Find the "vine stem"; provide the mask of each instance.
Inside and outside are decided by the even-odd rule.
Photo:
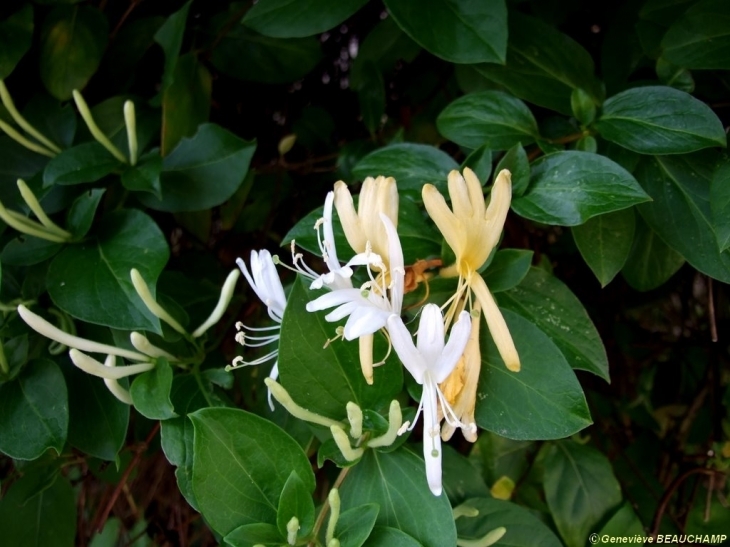
[[[313,538],[309,543],[307,547],[315,547],[317,535],[323,524],[330,507],[329,500],[329,495],[325,499],[324,503],[315,523],[312,534]],[[346,467],[341,470],[332,487],[333,488],[339,488],[344,481],[349,472],[352,467]]]

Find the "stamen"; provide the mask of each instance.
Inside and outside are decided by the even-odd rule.
[[[343,338],[344,334],[344,328],[343,326],[339,326],[335,329],[336,335],[336,336],[326,341],[323,347],[323,349],[325,349],[332,343],[341,338]]]

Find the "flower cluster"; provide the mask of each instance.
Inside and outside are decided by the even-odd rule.
[[[416,344],[401,316],[405,288],[406,269],[397,230],[399,199],[395,179],[386,177],[368,178],[363,183],[357,208],[346,184],[340,180],[326,198],[322,218],[315,224],[321,253],[328,272],[321,274],[308,267],[292,243],[293,270],[311,280],[310,289],[327,291],[308,303],[306,307],[309,312],[330,310],[324,318],[331,322],[346,320],[344,328],[338,328],[338,335],[349,341],[358,339],[361,368],[367,384],[373,384],[373,367],[384,364],[384,360],[375,363],[373,355],[374,334],[382,331],[407,370],[423,388],[416,418],[400,427],[400,434],[412,428],[422,413],[424,422],[424,456],[429,487],[436,496],[441,494],[441,439],[448,440],[458,427],[471,442],[476,440],[477,429],[474,418],[477,385],[481,364],[479,341],[479,318],[483,312],[490,333],[508,369],[516,373],[520,368],[520,360],[503,317],[483,278],[479,272],[498,243],[511,201],[511,178],[505,169],[496,176],[488,206],[477,176],[467,167],[462,174],[452,170],[448,178],[451,209],[435,187],[429,184],[423,187],[423,199],[426,209],[455,255],[456,262],[440,270],[441,277],[458,277],[457,290],[442,307],[429,303],[421,307]],[[251,253],[250,270],[240,258],[238,264],[257,295],[266,306],[274,326],[256,329],[238,324],[237,342],[253,347],[277,343],[286,304],[283,287],[276,272],[276,260],[265,250]],[[344,265],[338,258],[333,227],[333,208],[337,211],[347,240],[354,254]],[[250,362],[238,356],[229,368],[275,361],[270,377],[276,380],[278,349]],[[353,285],[353,270],[357,267],[365,268],[367,280],[359,286]],[[344,436],[337,424],[331,424],[334,433]],[[277,383],[267,380],[270,389]]]

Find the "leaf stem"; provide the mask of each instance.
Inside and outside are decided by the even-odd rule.
[[[317,536],[324,522],[326,516],[330,508],[329,496],[325,501],[321,509],[314,526],[312,534],[312,540],[309,542],[307,547],[316,547]],[[336,479],[332,487],[339,489],[353,466],[350,466],[342,469]]]

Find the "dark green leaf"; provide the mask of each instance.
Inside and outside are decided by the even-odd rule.
[[[630,502],[626,501],[614,514],[599,532],[599,536],[607,535],[616,537],[621,536],[644,536],[644,528],[641,522],[638,518]]]
[[[532,461],[531,456],[535,448],[535,443],[523,441],[515,441],[487,431],[479,432],[479,437],[469,456],[474,465],[480,468],[483,479],[489,487],[506,475],[516,483],[520,481]]]
[[[484,62],[504,63],[507,44],[507,12],[505,0],[468,0],[464,1],[438,0],[430,3],[426,10],[418,0],[384,0],[389,12],[401,28],[416,42],[431,53],[447,61],[466,64]]]
[[[60,101],[71,98],[73,89],[83,89],[99,65],[107,42],[108,26],[106,18],[100,10],[87,6],[63,7],[56,8],[47,15],[41,31],[40,58],[40,76],[47,90]]]
[[[710,191],[710,200],[712,215],[713,226],[720,251],[724,251],[730,248],[730,160],[725,157],[719,162],[711,180]]]
[[[575,142],[574,149],[578,151],[593,153],[597,153],[597,140],[592,136],[588,135],[582,137],[577,141]]]
[[[499,173],[504,169],[509,170],[511,174],[512,188],[512,193],[514,197],[518,197],[524,194],[528,187],[530,179],[530,164],[526,153],[521,143],[517,143],[506,152],[499,162],[494,172]]]
[[[341,547],[361,547],[372,531],[378,516],[379,511],[379,507],[376,503],[370,503],[349,509],[340,514],[335,530],[334,537],[338,539]]]
[[[411,536],[396,528],[380,526],[376,526],[364,545],[364,547],[424,547],[417,541]]]
[[[703,0],[691,6],[667,31],[662,41],[663,54],[668,60],[676,65],[694,69],[730,69],[730,6],[725,0]]]
[[[604,103],[603,112],[596,125],[602,137],[633,151],[645,154],[682,154],[709,147],[726,146],[726,136],[721,122],[707,105],[684,92],[673,88],[661,86],[650,86],[630,89],[613,96]]]
[[[163,118],[161,140],[161,156],[167,156],[179,143],[183,137],[192,137],[196,132],[200,124],[208,121],[211,101],[211,76],[207,69],[192,52],[181,57],[176,61],[173,76],[173,81],[164,91],[162,102]]]
[[[50,160],[45,169],[43,179],[45,188],[55,184],[64,185],[70,185],[94,182],[115,171],[121,164],[110,152],[97,142],[88,142],[65,150]]]
[[[407,450],[403,449],[386,454],[368,450],[359,464],[353,467],[340,490],[343,509],[348,509],[368,503],[378,503],[380,508],[376,523],[381,526],[393,526],[410,535],[426,547],[442,547],[456,544],[456,533],[450,505],[446,496],[433,496],[427,485],[423,460]],[[371,545],[379,545],[367,542]]]
[[[62,148],[68,148],[72,146],[77,127],[77,121],[75,107],[71,102],[64,104],[44,93],[40,93],[29,100],[23,109],[22,113],[26,120],[43,134]]]
[[[164,236],[153,220],[139,210],[119,210],[106,215],[99,224],[95,239],[65,248],[51,263],[48,272],[48,291],[55,304],[74,317],[88,322],[125,330],[150,330],[160,333],[159,320],[152,314],[137,295],[130,278],[131,268],[137,268],[152,290],[169,256],[169,250]]]
[[[601,339],[585,309],[569,288],[556,278],[543,270],[536,268],[532,268],[521,284],[509,291],[499,294],[500,305],[517,313],[530,320],[549,336],[562,352],[571,367],[591,372],[606,380],[609,380],[607,356]]]
[[[533,251],[514,249],[504,249],[496,252],[492,261],[484,274],[484,278],[489,288],[490,292],[494,293],[508,290],[518,285],[527,274],[530,268],[533,255]]]
[[[684,257],[673,249],[665,244],[660,238],[645,222],[639,215],[636,219],[636,226],[633,244],[625,265],[622,270],[622,274],[631,287],[640,291],[647,291],[658,287],[665,283],[685,262]]]
[[[103,188],[97,188],[84,193],[75,200],[69,209],[68,213],[66,226],[75,238],[79,239],[84,237],[88,232],[92,224],[97,208],[102,197],[106,190]]]
[[[31,46],[34,26],[33,21],[33,10],[32,5],[28,3],[14,13],[9,17],[0,23],[0,79],[5,79],[12,73],[15,67]]]
[[[571,94],[571,106],[572,112],[576,119],[583,125],[588,125],[592,123],[595,117],[596,111],[596,106],[591,96],[585,91],[579,88],[575,88]]]
[[[531,112],[522,101],[500,91],[485,91],[467,95],[456,100],[446,107],[437,118],[437,127],[442,135],[460,145],[470,148],[477,148],[486,144],[492,151],[505,150],[518,143],[529,144],[539,136],[537,124]]]
[[[350,17],[368,1],[366,0],[344,0],[334,3],[327,0],[310,0],[306,2],[300,2],[296,0],[265,0],[255,4],[246,14],[242,23],[263,35],[278,38],[299,38],[322,33],[335,27]]]
[[[557,111],[567,115],[571,114],[571,93],[573,89],[582,88],[598,103],[602,97],[601,85],[594,75],[594,65],[590,54],[577,42],[543,21],[512,11],[509,17],[509,40],[506,65],[481,64],[474,67],[486,78],[502,86],[513,95],[531,103]]]
[[[146,193],[139,195],[139,199],[147,206],[154,209],[169,212],[196,211],[213,207],[219,205],[233,195],[245,178],[255,147],[255,141],[245,141],[219,126],[212,124],[202,124],[192,138],[184,138],[172,152],[164,158],[161,176],[162,201]]]
[[[710,201],[710,187],[718,157],[713,151],[683,156],[660,156],[643,159],[636,171],[637,178],[652,198],[653,202],[639,206],[639,211],[650,227],[671,247],[682,255],[696,269],[726,283],[730,282],[730,251],[719,252],[713,225]]]
[[[116,399],[107,388],[101,379],[89,375],[68,362],[62,367],[68,388],[70,417],[68,431],[68,440],[72,446],[89,455],[105,460],[114,461],[125,440],[130,414],[130,407]]]
[[[187,1],[178,11],[170,15],[154,35],[154,41],[158,43],[163,49],[165,56],[165,63],[161,89],[163,93],[173,82],[175,69],[180,52],[188,13],[191,1]]]
[[[561,441],[552,445],[548,451],[544,462],[545,470],[545,492],[547,501],[558,529],[568,547],[584,547],[589,534],[611,509],[615,508],[621,501],[621,489],[607,458],[596,449],[570,441]]]
[[[458,169],[459,165],[446,153],[430,145],[409,143],[399,143],[373,151],[357,163],[353,170],[354,175],[361,180],[368,176],[376,176],[382,174],[395,177],[399,191],[407,191],[420,199],[421,191],[424,184],[429,183],[436,185],[443,193],[446,189],[446,182],[448,174],[451,170]]]
[[[29,186],[35,192],[41,191],[35,195],[40,199],[43,194],[39,184],[34,185],[31,178],[42,170],[48,161],[47,157],[31,152],[8,137],[1,135],[0,140],[0,199],[5,207],[11,209],[17,209],[26,207],[16,185],[17,179],[21,178],[29,182]]]
[[[299,476],[295,470],[293,470],[286,481],[282,490],[278,505],[276,521],[278,529],[282,536],[287,537],[287,525],[293,517],[297,517],[299,524],[299,528],[297,534],[297,538],[305,538],[312,530],[314,525],[315,513],[314,503],[312,499],[312,488],[309,488]]]
[[[504,364],[487,329],[483,325],[480,339],[482,362],[475,417],[479,426],[502,436],[517,440],[555,439],[568,436],[592,424],[583,392],[573,371],[557,346],[533,324],[513,312],[502,310],[520,357],[521,369],[518,373],[509,371]],[[518,406],[513,401],[521,401]]]
[[[234,547],[250,547],[253,545],[275,546],[280,547],[285,540],[279,532],[276,526],[264,523],[257,523],[253,524],[249,524],[237,527],[224,537],[225,544]]]
[[[498,527],[506,527],[506,532],[496,545],[515,547],[561,547],[562,544],[549,528],[527,509],[510,502],[486,497],[468,499],[465,504],[478,510],[479,514],[475,517],[462,516],[456,521],[459,538],[477,540]]]
[[[695,84],[693,76],[687,69],[671,64],[662,57],[657,60],[656,67],[656,72],[661,83],[688,93],[692,93],[695,88]]]
[[[576,244],[586,262],[604,288],[623,267],[630,253],[634,239],[635,221],[635,214],[632,208],[594,217],[582,225],[574,227],[572,231]]]
[[[463,170],[463,168],[468,167],[474,171],[480,181],[484,184],[488,180],[492,170],[492,152],[485,144],[472,152],[464,161],[461,166],[460,170]]]
[[[357,91],[360,108],[364,123],[371,135],[376,133],[381,124],[382,117],[385,112],[386,100],[385,84],[382,75],[375,62],[369,61],[363,65],[361,73],[361,81]]]
[[[142,100],[136,97],[127,95],[120,95],[111,97],[91,107],[91,112],[100,130],[110,139],[113,144],[128,156],[128,138],[124,114],[124,103],[128,100],[135,102],[136,118],[136,131],[139,151],[143,151],[153,138],[157,139],[159,133],[160,123],[159,110],[149,109]],[[92,136],[85,125],[81,124],[76,140],[80,141],[91,140]]]
[[[305,288],[305,281],[300,278],[294,285],[288,300],[283,322],[279,351],[279,371],[282,383],[295,401],[312,411],[337,420],[346,418],[346,404],[351,401],[363,408],[377,408],[390,402],[401,389],[402,381],[402,369],[391,355],[385,365],[375,368],[373,385],[368,385],[363,376],[360,365],[358,341],[339,340],[323,347],[326,341],[334,336],[337,324],[325,321],[323,312],[310,313],[305,310],[306,303],[320,295],[321,291],[310,291]],[[385,349],[376,343],[374,351],[375,359],[379,360]],[[380,336],[376,333],[376,342]]]
[[[73,545],[76,532],[76,504],[74,490],[65,478],[58,478],[52,485],[39,494],[29,499],[26,497],[25,479],[21,479],[12,486],[0,502],[0,527],[3,531],[3,542],[8,545],[27,547],[67,547]]]
[[[63,244],[52,242],[31,236],[23,235],[8,242],[4,248],[0,257],[0,262],[6,265],[23,266],[29,266],[41,263],[52,257],[63,248]]]
[[[49,448],[53,448],[57,454],[61,453],[66,440],[69,413],[66,387],[62,373],[54,362],[46,359],[39,359],[30,362],[13,381],[0,386],[0,451],[16,459],[30,460],[38,458]]]
[[[132,383],[130,392],[135,408],[144,416],[152,420],[165,420],[176,417],[170,398],[170,392],[172,387],[173,371],[166,358],[158,358],[155,368],[137,376]]]
[[[129,190],[134,191],[148,192],[154,195],[158,200],[162,200],[162,194],[160,176],[163,166],[162,159],[156,151],[142,157],[137,165],[129,168],[122,173],[121,178],[123,186]]]
[[[443,482],[443,488],[453,506],[457,506],[468,498],[490,495],[487,486],[472,462],[449,445],[443,445],[443,458],[442,462]]]
[[[582,224],[592,217],[627,208],[650,199],[630,173],[620,166],[604,156],[578,151],[564,151],[547,155],[533,163],[531,183],[528,190],[523,196],[513,200],[512,207],[520,216],[544,223],[571,226]]]
[[[315,481],[309,462],[299,445],[283,431],[267,420],[238,409],[205,408],[190,415],[195,429],[193,476],[193,488],[202,514],[213,529],[224,536],[239,526],[258,523],[275,524],[279,495],[292,471],[296,471],[308,491],[314,491]]]

